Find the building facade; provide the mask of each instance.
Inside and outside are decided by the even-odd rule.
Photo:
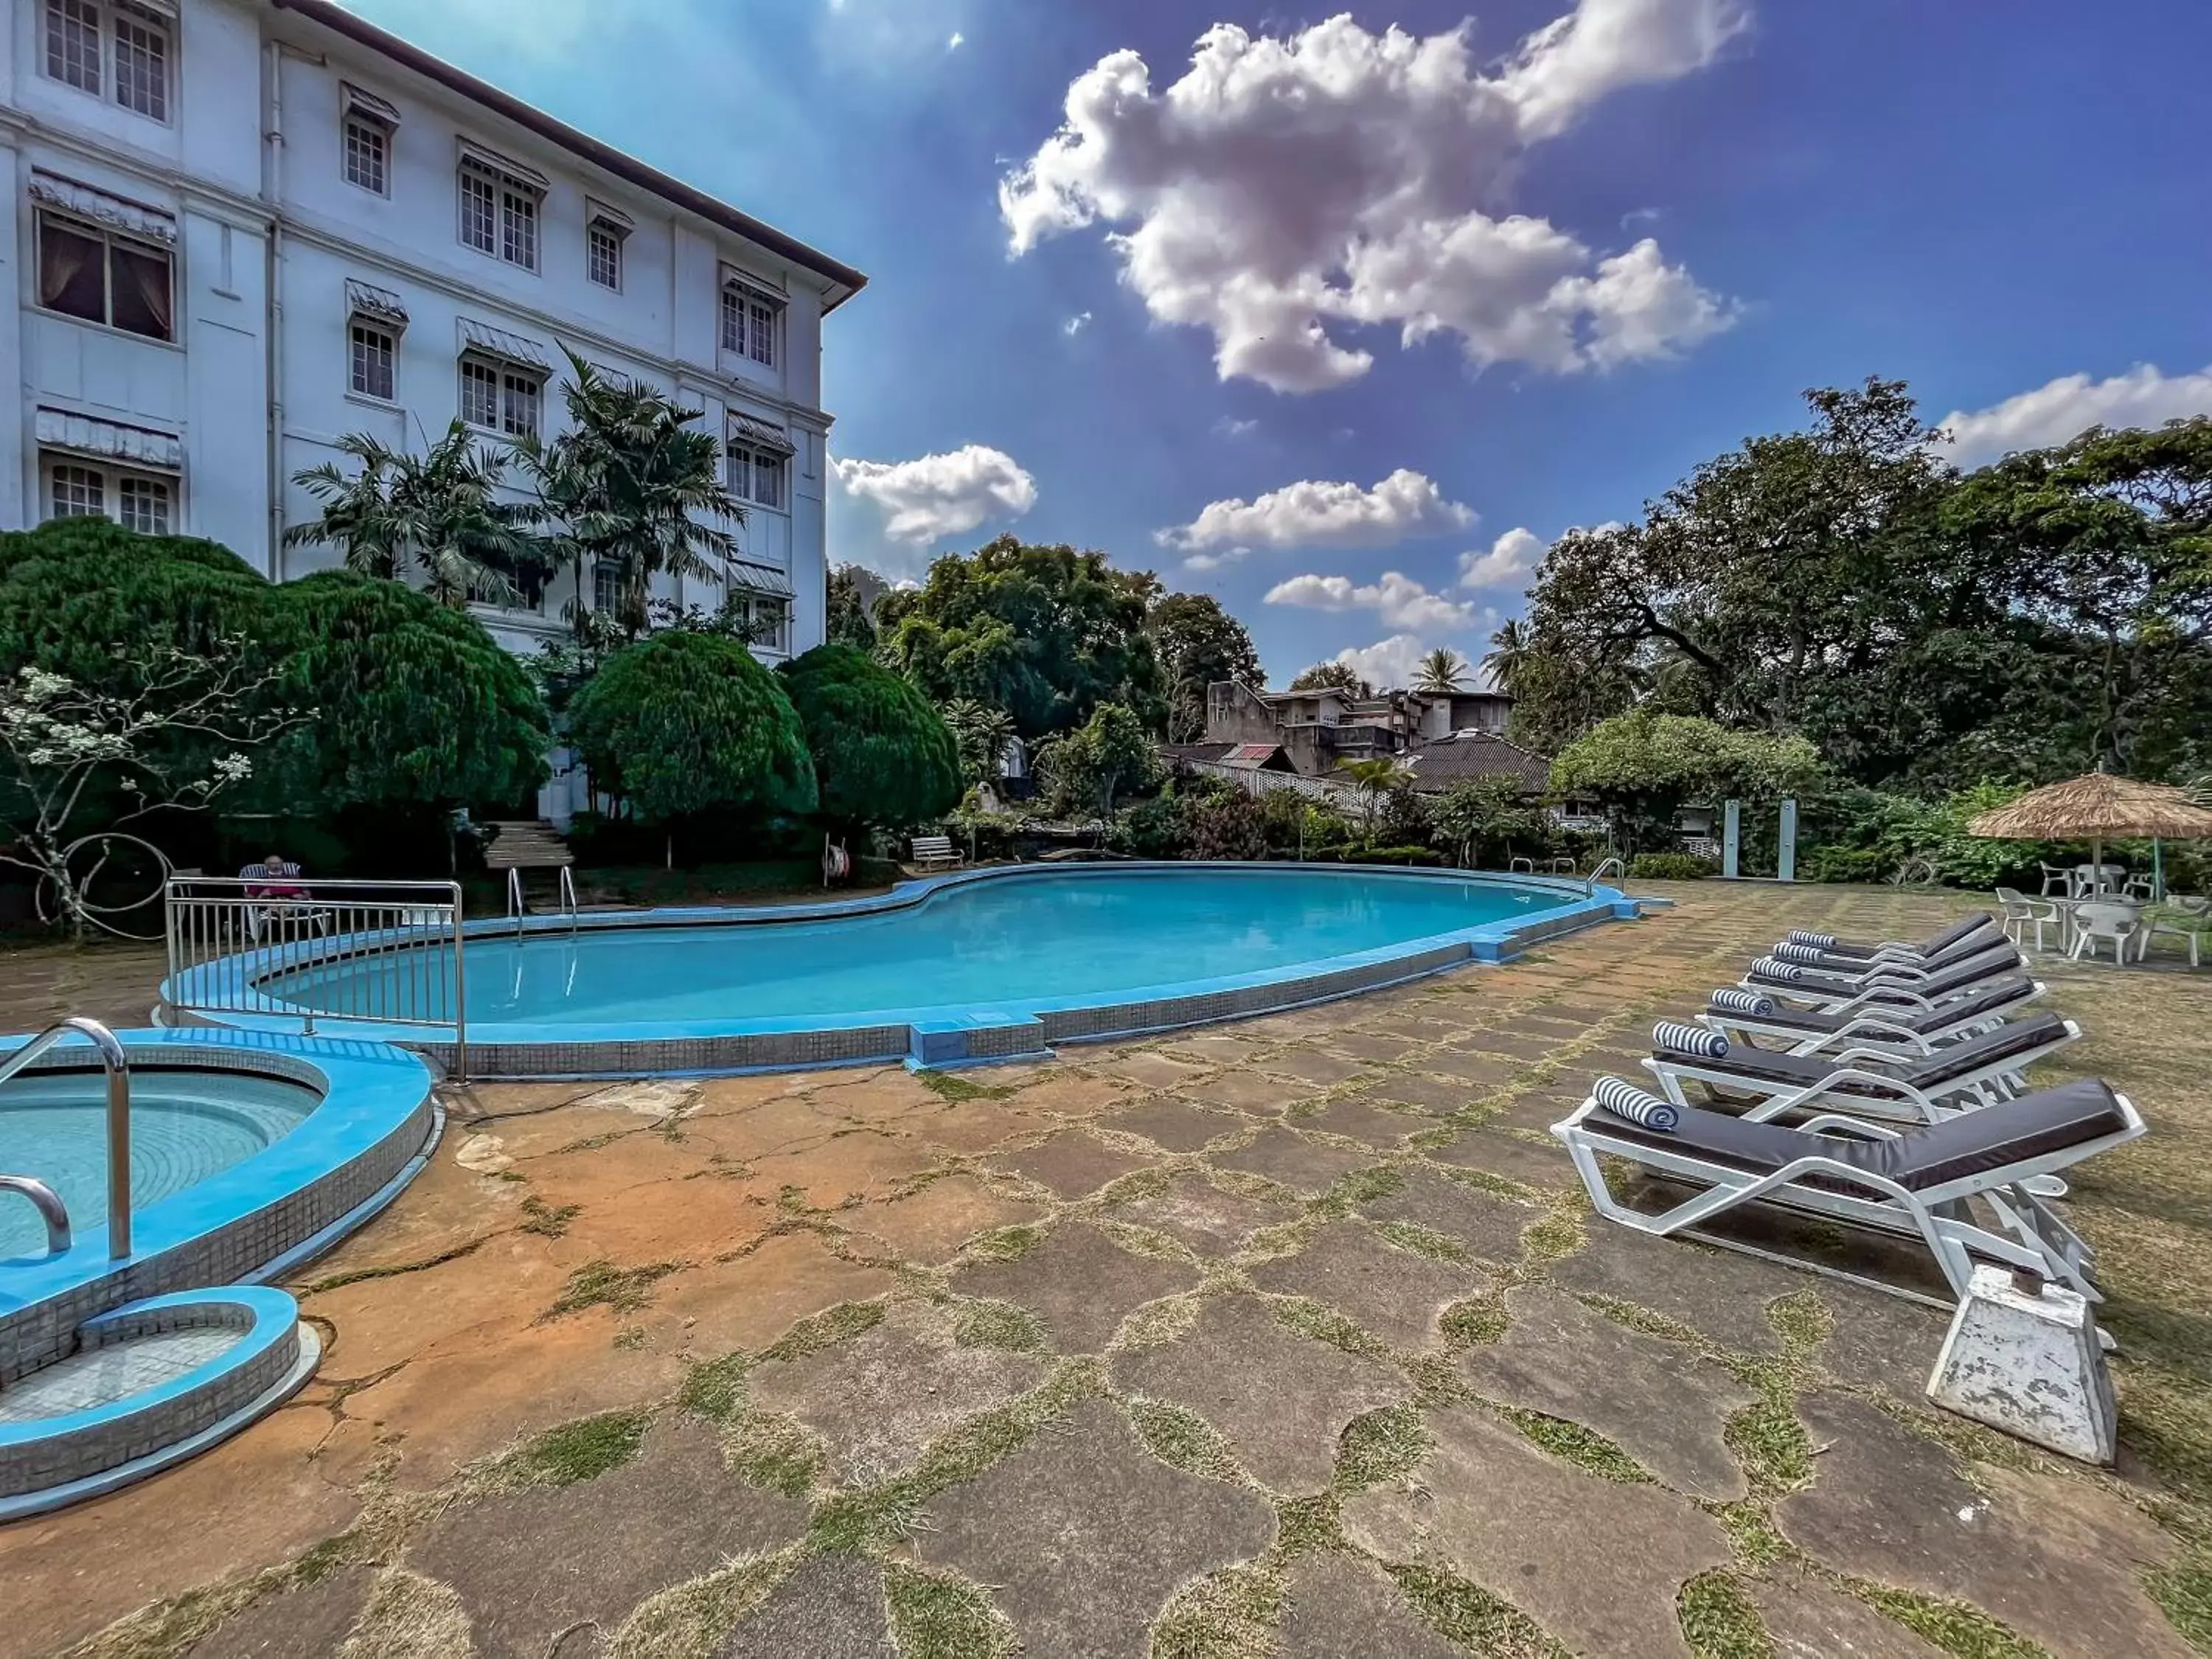
[[[1233,680],[1209,684],[1202,746],[1279,745],[1291,769],[1307,776],[1326,776],[1348,763],[1397,756],[1463,737],[1471,740],[1468,752],[1486,743],[1502,743],[1512,702],[1510,696],[1493,690],[1438,692],[1397,690],[1365,696],[1340,688],[1322,687],[1295,691],[1258,691]]]
[[[729,488],[747,507],[728,589],[768,630],[759,651],[777,659],[823,639],[826,576],[823,500],[830,416],[820,408],[822,318],[865,284],[860,273],[541,113],[323,0],[10,0],[0,58],[0,257],[16,262],[18,303],[0,307],[0,363],[21,366],[0,398],[0,527],[94,511],[143,530],[209,537],[278,580],[338,562],[336,549],[283,545],[283,531],[319,514],[295,474],[339,456],[335,441],[354,432],[418,454],[459,416],[489,446],[562,430],[565,353],[676,396],[723,439]],[[504,644],[523,652],[562,632],[569,608],[611,603],[611,573],[587,572],[479,613]],[[726,589],[694,584],[660,597],[714,610]]]

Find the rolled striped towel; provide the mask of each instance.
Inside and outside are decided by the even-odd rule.
[[[1822,951],[1810,945],[1784,940],[1774,946],[1772,955],[1784,961],[1802,963],[1818,963],[1822,958]]]
[[[1772,999],[1759,993],[1732,987],[1715,989],[1709,999],[1709,1005],[1714,1011],[1758,1016],[1771,1015],[1777,1009]]]
[[[1680,1124],[1680,1109],[1673,1103],[1619,1077],[1608,1076],[1599,1079],[1593,1086],[1592,1097],[1599,1106],[1650,1130],[1672,1133]]]
[[[1838,941],[1835,936],[1821,933],[1799,929],[1790,931],[1787,942],[1808,946],[1819,951],[1830,951],[1834,949]]]
[[[1751,973],[1762,977],[1784,982],[1798,982],[1806,977],[1804,968],[1767,956],[1755,960],[1751,966]]]
[[[1716,1058],[1724,1057],[1729,1051],[1729,1042],[1721,1033],[1704,1026],[1669,1021],[1660,1021],[1652,1028],[1652,1039],[1656,1048],[1675,1053]]]

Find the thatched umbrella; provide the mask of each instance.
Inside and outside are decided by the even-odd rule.
[[[1966,825],[1970,833],[1983,837],[2037,840],[2092,840],[2094,865],[2101,866],[2105,838],[2212,839],[2212,811],[2195,804],[2182,788],[2097,772],[2029,792],[2008,805],[1978,815]]]

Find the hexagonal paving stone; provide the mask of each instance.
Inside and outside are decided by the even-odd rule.
[[[1015,1170],[1043,1185],[1064,1200],[1085,1197],[1121,1176],[1146,1166],[1147,1160],[1108,1146],[1080,1130],[1069,1128],[1033,1146],[1015,1152],[994,1154],[992,1162]]]
[[[1090,1062],[1093,1069],[1152,1089],[1169,1089],[1204,1075],[1205,1068],[1188,1064],[1153,1050],[1129,1049],[1103,1054]]]
[[[1354,1030],[1339,1032],[1327,1039],[1327,1047],[1331,1052],[1364,1060],[1394,1062],[1407,1057],[1409,1053],[1424,1046],[1419,1042],[1398,1035],[1379,1031]]]
[[[439,1516],[407,1547],[409,1565],[453,1588],[466,1611],[482,1659],[541,1659],[552,1638],[574,1626],[591,1625],[610,1633],[645,1596],[719,1566],[729,1556],[780,1547],[804,1532],[808,1508],[803,1501],[743,1486],[724,1472],[716,1429],[700,1419],[679,1417],[657,1422],[635,1459],[588,1482],[497,1495]]]
[[[1837,1589],[1804,1569],[1780,1564],[1749,1584],[1748,1590],[1759,1612],[1777,1659],[1945,1659],[1942,1651],[1859,1599]]]
[[[185,1650],[183,1659],[325,1659],[339,1650],[367,1601],[376,1574],[368,1567],[347,1567],[331,1571],[303,1586],[260,1599]]]
[[[1031,1656],[1121,1656],[1143,1652],[1148,1627],[1176,1589],[1198,1577],[1259,1554],[1273,1544],[1276,1528],[1272,1507],[1247,1490],[1178,1471],[1149,1455],[1115,1407],[1091,1399],[975,1479],[932,1498],[913,1548],[923,1562],[952,1567],[987,1586]]]
[[[1302,1047],[1279,1052],[1258,1063],[1266,1071],[1313,1085],[1325,1086],[1343,1083],[1369,1069],[1364,1062],[1325,1051],[1318,1047]]]
[[[1801,1402],[1801,1414],[1822,1454],[1815,1462],[1815,1485],[1780,1502],[1775,1518],[1790,1539],[1826,1565],[1847,1573],[1972,1603],[2057,1654],[2098,1654],[2101,1659],[2183,1659],[2191,1650],[2144,1594],[2141,1575],[2172,1555],[2174,1542],[2131,1504],[2084,1481],[2018,1474],[1984,1465],[1976,1469],[1984,1491],[1962,1479],[1947,1449],[1849,1395],[1821,1394]]]
[[[1436,1339],[1437,1318],[1450,1304],[1481,1293],[1493,1280],[1480,1270],[1396,1249],[1361,1223],[1347,1221],[1330,1224],[1297,1255],[1264,1263],[1250,1270],[1252,1282],[1262,1291],[1306,1296],[1332,1306],[1371,1334],[1399,1347],[1419,1349]]]
[[[1064,1117],[1079,1118],[1091,1116],[1127,1097],[1129,1085],[1119,1078],[1088,1075],[1068,1069],[1046,1074],[1044,1078],[1022,1087],[1012,1099],[1012,1107],[1024,1111],[1047,1112]]]
[[[1749,1353],[1779,1353],[1784,1344],[1765,1312],[1768,1303],[1810,1288],[1811,1279],[1785,1266],[1683,1241],[1652,1237],[1594,1218],[1586,1231],[1586,1243],[1580,1253],[1550,1264],[1550,1278],[1569,1289],[1595,1293],[1644,1307],[1695,1329],[1723,1348]]]
[[[738,1622],[714,1655],[714,1659],[770,1659],[770,1656],[789,1656],[793,1659],[882,1659],[893,1647],[880,1565],[854,1555],[830,1555],[805,1560],[775,1587],[766,1600]]]
[[[1141,1136],[1168,1151],[1182,1153],[1194,1152],[1214,1139],[1242,1132],[1249,1123],[1242,1115],[1204,1110],[1171,1096],[1159,1096],[1109,1113],[1097,1120],[1099,1127]]]
[[[1330,1479],[1341,1430],[1356,1417],[1407,1397],[1411,1386],[1395,1369],[1291,1333],[1255,1297],[1236,1296],[1208,1299],[1191,1329],[1164,1346],[1117,1353],[1110,1364],[1116,1388],[1184,1406],[1206,1418],[1221,1434],[1241,1464],[1265,1484],[1285,1492],[1316,1492]]]
[[[1318,1091],[1322,1086],[1272,1074],[1262,1069],[1224,1071],[1212,1077],[1183,1085],[1177,1092],[1190,1100],[1227,1107],[1247,1113],[1272,1113]]]
[[[1041,1382],[1047,1367],[1033,1356],[959,1344],[957,1336],[957,1310],[903,1302],[893,1306],[882,1322],[869,1330],[796,1360],[764,1362],[748,1374],[751,1398],[762,1408],[791,1413],[823,1437],[839,1483],[871,1485],[908,1469],[932,1441],[968,1417],[1001,1406]]]
[[[1486,1127],[1463,1133],[1444,1147],[1430,1149],[1425,1155],[1434,1162],[1485,1172],[1538,1189],[1559,1189],[1574,1186],[1578,1179],[1564,1147],[1556,1139],[1542,1145]]]
[[[1504,1340],[1468,1351],[1459,1358],[1460,1371],[1474,1388],[1491,1398],[1580,1424],[1613,1440],[1669,1485],[1692,1496],[1729,1501],[1746,1496],[1747,1482],[1726,1447],[1722,1431],[1728,1416],[1759,1397],[1720,1365],[1674,1343],[1627,1329],[1551,1289],[1523,1286],[1507,1293],[1510,1327]]]
[[[1519,1260],[1521,1231],[1543,1214],[1537,1206],[1476,1189],[1435,1172],[1417,1169],[1407,1171],[1397,1191],[1360,1206],[1363,1213],[1373,1219],[1407,1221],[1455,1239],[1478,1257],[1502,1264]]]
[[[884,1243],[894,1257],[928,1266],[941,1265],[978,1233],[1032,1220],[1042,1212],[1036,1205],[1000,1196],[971,1176],[954,1176],[931,1183],[917,1193],[890,1202],[872,1203],[838,1217],[841,1223],[856,1232]]]
[[[1268,1127],[1247,1146],[1210,1153],[1207,1158],[1214,1166],[1267,1177],[1292,1189],[1310,1194],[1322,1193],[1351,1170],[1370,1165],[1376,1161],[1373,1155],[1301,1136],[1285,1127]]]
[[[1476,1105],[1504,1080],[1480,1085],[1463,1079],[1435,1076],[1421,1073],[1393,1073],[1378,1079],[1366,1092],[1377,1098],[1398,1103],[1419,1109],[1430,1116],[1446,1116]]]
[[[1730,1545],[1720,1525],[1684,1498],[1656,1486],[1624,1484],[1589,1474],[1538,1449],[1510,1426],[1471,1406],[1452,1406],[1429,1414],[1434,1444],[1406,1484],[1363,1492],[1343,1505],[1343,1529],[1352,1542],[1386,1560],[1442,1566],[1509,1600],[1576,1650],[1594,1655],[1689,1656],[1675,1613],[1675,1598],[1686,1580],[1730,1559]]]
[[[1465,1659],[1465,1650],[1443,1638],[1411,1608],[1395,1583],[1384,1573],[1357,1558],[1339,1553],[1302,1557],[1288,1578],[1282,1613],[1283,1659],[1347,1659],[1347,1655],[1373,1655],[1377,1659]]]
[[[1322,1131],[1356,1139],[1384,1149],[1393,1149],[1405,1138],[1435,1127],[1429,1120],[1415,1113],[1389,1108],[1370,1095],[1356,1095],[1333,1099],[1322,1103],[1317,1110],[1292,1112],[1285,1120],[1300,1128]]]
[[[1255,1231],[1296,1218],[1297,1208],[1288,1203],[1225,1192],[1211,1185],[1202,1176],[1188,1172],[1176,1176],[1164,1190],[1118,1206],[1107,1212],[1109,1218],[1138,1224],[1169,1234],[1202,1255],[1219,1257],[1233,1255]]]
[[[1182,1262],[1139,1255],[1121,1249],[1109,1236],[1083,1221],[1064,1223],[1014,1261],[970,1264],[955,1271],[952,1287],[963,1295],[1004,1299],[1028,1309],[1042,1317],[1060,1352],[1095,1352],[1103,1348],[1126,1315],[1142,1304],[1188,1290],[1199,1282],[1199,1272]]]
[[[1005,1101],[973,1100],[952,1103],[938,1111],[915,1116],[901,1127],[926,1143],[957,1152],[981,1153],[1022,1135],[1033,1133],[1050,1127],[1050,1121],[1029,1113],[1013,1110]]]

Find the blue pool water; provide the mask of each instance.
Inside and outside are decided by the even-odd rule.
[[[1098,872],[949,885],[917,907],[801,922],[590,929],[522,939],[471,938],[466,950],[471,1025],[698,1026],[752,1018],[827,1024],[1102,1001],[1185,982],[1276,971],[1538,915],[1576,901],[1556,890],[1375,872],[1211,868],[1115,875]],[[307,969],[262,981],[269,995],[328,1013],[373,1015],[377,997],[356,963],[340,974]],[[388,970],[420,975],[420,962]],[[450,963],[441,975],[450,1000]]]
[[[322,1103],[319,1092],[301,1084],[231,1071],[134,1069],[131,1077],[133,1212],[229,1168],[284,1137]],[[98,1073],[25,1073],[0,1086],[0,1172],[35,1176],[52,1186],[63,1198],[79,1242],[96,1234],[106,1215],[105,1079]],[[18,1195],[0,1194],[0,1259],[44,1255],[46,1234],[38,1212]]]

